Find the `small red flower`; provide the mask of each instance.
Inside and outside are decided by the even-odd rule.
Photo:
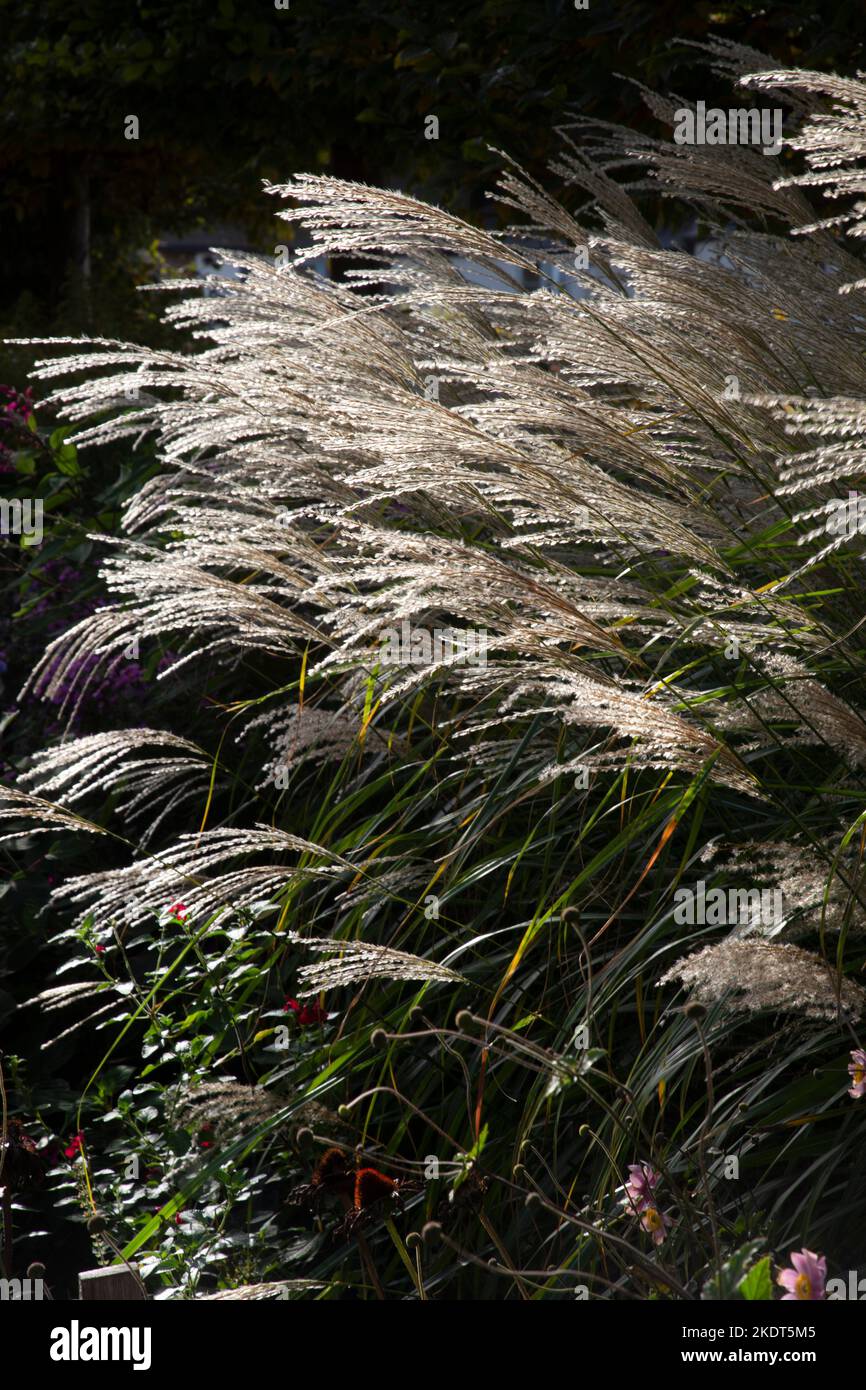
[[[182,1218],[180,1213],[175,1213],[173,1219],[174,1225],[180,1225],[182,1222]],[[161,1213],[161,1208],[155,1208],[154,1213],[159,1216]]]
[[[317,1002],[310,1004],[302,1004],[296,999],[287,997],[283,1008],[284,1012],[290,1011],[294,1012],[301,1026],[307,1026],[311,1024],[322,1023],[327,1019],[327,1011]]]
[[[64,1153],[67,1158],[72,1159],[76,1157],[78,1153],[82,1151],[84,1137],[83,1133],[79,1132],[73,1138],[70,1144],[65,1148]]]
[[[177,902],[168,907],[168,914],[181,922],[185,921],[187,910],[186,906],[181,902]]]
[[[106,947],[100,944],[96,944],[94,948],[96,953],[101,955],[105,953]]]

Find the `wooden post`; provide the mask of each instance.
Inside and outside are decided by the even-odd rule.
[[[138,1275],[137,1265],[129,1267],[120,1265],[103,1267],[79,1273],[79,1298],[84,1301],[142,1301],[147,1299]]]

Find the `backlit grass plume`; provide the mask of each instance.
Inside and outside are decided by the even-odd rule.
[[[283,1214],[284,1181],[326,1194],[347,1172],[309,1178],[326,1137],[307,1129],[308,1156],[284,1145],[265,1106],[220,1164],[205,1152],[172,1200],[225,1202],[224,1227],[258,1236],[246,1284],[378,1289],[384,1297],[572,1297],[576,1276],[598,1297],[724,1296],[721,1258],[756,1240],[767,1254],[807,1245],[842,1267],[862,1212],[862,1119],[846,1066],[860,1035],[866,745],[861,512],[866,374],[861,154],[866,146],[866,84],[758,68],[754,53],[716,42],[708,58],[738,85],[731,101],[767,100],[786,109],[783,152],[673,142],[678,99],[646,95],[660,132],[641,136],[583,117],[563,119],[558,200],[505,155],[497,196],[517,222],[483,229],[407,194],[310,174],[266,186],[286,245],[298,223],[306,238],[293,257],[231,254],[240,278],[169,284],[175,353],[104,340],[56,342],[35,377],[65,380],[48,399],[74,424],[79,447],[152,438],[162,465],[127,506],[122,537],[102,553],[107,604],[53,641],[24,692],[54,700],[71,721],[86,689],[135,642],[154,673],[139,727],[66,737],[35,755],[3,810],[20,828],[93,828],[64,808],[81,800],[111,834],[110,850],[65,858],[52,909],[73,962],[127,993],[134,1089],[158,1115],[168,1084],[250,1087],[337,1108],[384,1172],[425,1174],[405,1206],[403,1234],[436,1219],[451,1240],[408,1262],[363,1202],[335,1246]],[[704,881],[782,892],[782,925],[675,917],[673,895]],[[131,1187],[115,1200],[144,1273],[176,1289],[188,1286],[163,1227],[134,1227],[148,1193]],[[630,1211],[614,1195],[641,1163],[663,1178],[664,1206]],[[655,231],[659,203],[695,221],[699,252],[687,255]],[[217,1240],[198,1266],[216,1287],[223,1250]],[[712,1155],[737,1155],[739,1179],[725,1177]],[[339,280],[316,273],[322,257],[349,267]],[[327,1007],[291,1001],[327,989]]]

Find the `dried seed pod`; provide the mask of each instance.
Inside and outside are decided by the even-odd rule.
[[[14,1192],[23,1192],[31,1188],[41,1186],[45,1172],[45,1161],[35,1142],[26,1132],[21,1121],[16,1118],[9,1118],[7,1124],[7,1135],[5,1143],[0,1142],[0,1153],[2,1153],[2,1185],[7,1186]]]

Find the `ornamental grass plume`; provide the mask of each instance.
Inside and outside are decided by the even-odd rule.
[[[748,931],[790,941],[813,939],[822,932],[861,938],[866,932],[866,905],[862,900],[863,863],[859,845],[839,845],[845,838],[845,827],[837,824],[829,827],[819,853],[803,834],[784,842],[762,841],[732,843],[724,838],[705,846],[699,857],[700,865],[718,875],[723,874],[733,882],[758,883],[779,891],[785,908],[782,920],[769,926],[759,921],[749,924]]]
[[[336,942],[331,939],[300,937],[298,942],[304,949],[328,954],[328,960],[301,967],[298,974],[299,982],[305,985],[300,997],[308,997],[324,990],[377,978],[447,983],[465,983],[462,976],[443,965],[383,946],[362,942]]]
[[[51,340],[35,371],[80,449],[152,447],[156,460],[98,554],[106,602],[54,637],[21,693],[61,712],[66,731],[22,760],[15,787],[0,787],[4,851],[28,855],[32,834],[52,857],[51,942],[83,981],[49,986],[29,1004],[120,1034],[112,1068],[148,1115],[174,1114],[196,1134],[255,1135],[255,1172],[221,1188],[196,1144],[185,1166],[184,1198],[222,1211],[201,1264],[250,1251],[243,1283],[272,1289],[275,1270],[370,1288],[369,1270],[282,1227],[264,1197],[289,1161],[279,1144],[286,1116],[323,1103],[347,1121],[347,1138],[444,1185],[438,1206],[468,1258],[424,1257],[435,1295],[562,1294],[576,1272],[606,1298],[638,1268],[651,1287],[696,1298],[727,1268],[744,1229],[780,1249],[805,1239],[839,1253],[863,1221],[857,1110],[839,1119],[840,1058],[866,1002],[859,976],[866,909],[862,812],[866,770],[860,485],[866,466],[866,323],[862,310],[866,81],[776,70],[752,50],[713,40],[700,57],[786,110],[783,152],[674,143],[678,99],[645,94],[659,134],[638,136],[581,114],[562,118],[558,199],[499,152],[499,224],[482,229],[406,193],[308,173],[264,187],[280,219],[304,232],[292,259],[227,252],[238,278],[166,283],[176,352],[98,338]],[[672,922],[670,891],[704,863],[730,878],[785,890],[780,932],[739,936],[712,922]],[[140,723],[76,735],[88,694],[132,649],[141,653]],[[412,1267],[370,1229],[383,1285],[398,1296],[421,1296]],[[659,1271],[656,1253],[672,1224],[655,1199],[659,1171],[671,1180],[683,1268]],[[659,202],[698,228],[699,255],[665,244],[653,226]],[[637,1133],[653,1139],[625,1185],[632,1221],[604,1216]],[[823,1286],[823,1261],[804,1249],[784,1273],[790,1298]],[[456,639],[417,643],[423,660],[393,661],[387,633],[420,631]],[[751,1166],[747,1198],[707,1156],[743,1153]],[[709,1011],[699,1025],[654,990],[683,986]],[[117,1202],[138,1230],[149,1199],[130,1182]],[[851,1098],[865,1095],[861,1050],[849,1064]],[[321,257],[351,263],[339,282],[315,272]],[[104,1121],[132,1129],[127,1091]],[[87,1105],[110,1084],[102,1068],[88,1083]],[[822,1142],[821,1183],[802,1182]],[[635,1233],[626,1260],[615,1225]]]
[[[197,1134],[207,1131],[211,1142],[236,1136],[252,1126],[280,1115],[284,1103],[279,1096],[263,1087],[244,1085],[228,1078],[201,1081],[194,1086],[181,1084],[171,1096],[170,1113],[176,1122]]]
[[[245,654],[289,662],[311,645],[308,680],[343,682],[350,702],[355,675],[376,673],[382,627],[452,613],[488,634],[488,662],[374,674],[380,718],[431,677],[472,703],[455,733],[469,756],[503,764],[527,720],[546,715],[536,737],[538,778],[552,780],[570,760],[601,774],[625,767],[705,777],[748,798],[766,799],[756,761],[806,737],[854,767],[866,750],[866,724],[850,699],[828,688],[810,665],[827,640],[784,566],[771,564],[758,583],[733,557],[769,528],[781,527],[799,553],[798,574],[828,558],[814,525],[832,506],[814,498],[854,481],[861,467],[854,405],[865,384],[855,297],[857,259],[823,227],[785,243],[768,230],[718,225],[707,234],[713,254],[700,261],[662,249],[621,186],[603,172],[619,137],[582,117],[567,127],[559,176],[595,199],[584,228],[509,161],[498,192],[527,221],[495,235],[400,193],[307,174],[265,192],[292,204],[277,215],[304,225],[313,243],[286,268],[250,254],[236,257],[243,278],[219,284],[219,300],[191,297],[167,310],[168,321],[210,345],[175,355],[99,340],[37,366],[36,376],[74,375],[49,398],[76,425],[79,446],[154,434],[166,467],[127,507],[124,539],[103,566],[114,601],[56,639],[28,686],[51,699],[86,659],[94,662],[63,697],[69,714],[101,663],[111,662],[133,640],[179,644],[172,679],[201,657],[230,664]],[[792,179],[778,180],[777,161],[739,148],[712,151],[727,207],[748,206],[801,228],[809,208]],[[631,159],[669,197],[698,200],[711,218],[706,167],[712,152],[645,138]],[[148,798],[195,795],[193,746],[177,756],[116,765]],[[308,270],[317,256],[371,257],[378,265],[331,284]],[[62,746],[67,785],[89,768],[96,746],[86,737]],[[743,651],[749,699],[719,679],[730,639]],[[35,785],[58,780],[53,749],[33,771]],[[711,44],[711,55],[727,71],[742,61],[734,47]],[[283,764],[292,739],[291,709],[273,744]],[[123,746],[144,743],[142,729],[99,736]],[[828,84],[836,101],[856,103],[858,84]],[[777,74],[778,86],[815,88],[810,75]],[[692,660],[667,667],[657,654],[679,650]],[[844,155],[854,157],[849,123],[839,122]],[[456,269],[466,261],[485,274],[483,283]],[[429,399],[422,385],[432,372],[439,390]],[[142,395],[131,408],[125,393],[133,383]],[[363,755],[378,748],[371,730]]]
[[[680,960],[661,977],[659,984],[680,980],[700,1003],[707,1004],[723,1001],[727,1010],[747,1012],[771,1011],[793,1014],[816,1020],[856,1019],[862,1017],[866,1006],[866,989],[849,979],[843,979],[820,957],[789,944],[727,939]]]

